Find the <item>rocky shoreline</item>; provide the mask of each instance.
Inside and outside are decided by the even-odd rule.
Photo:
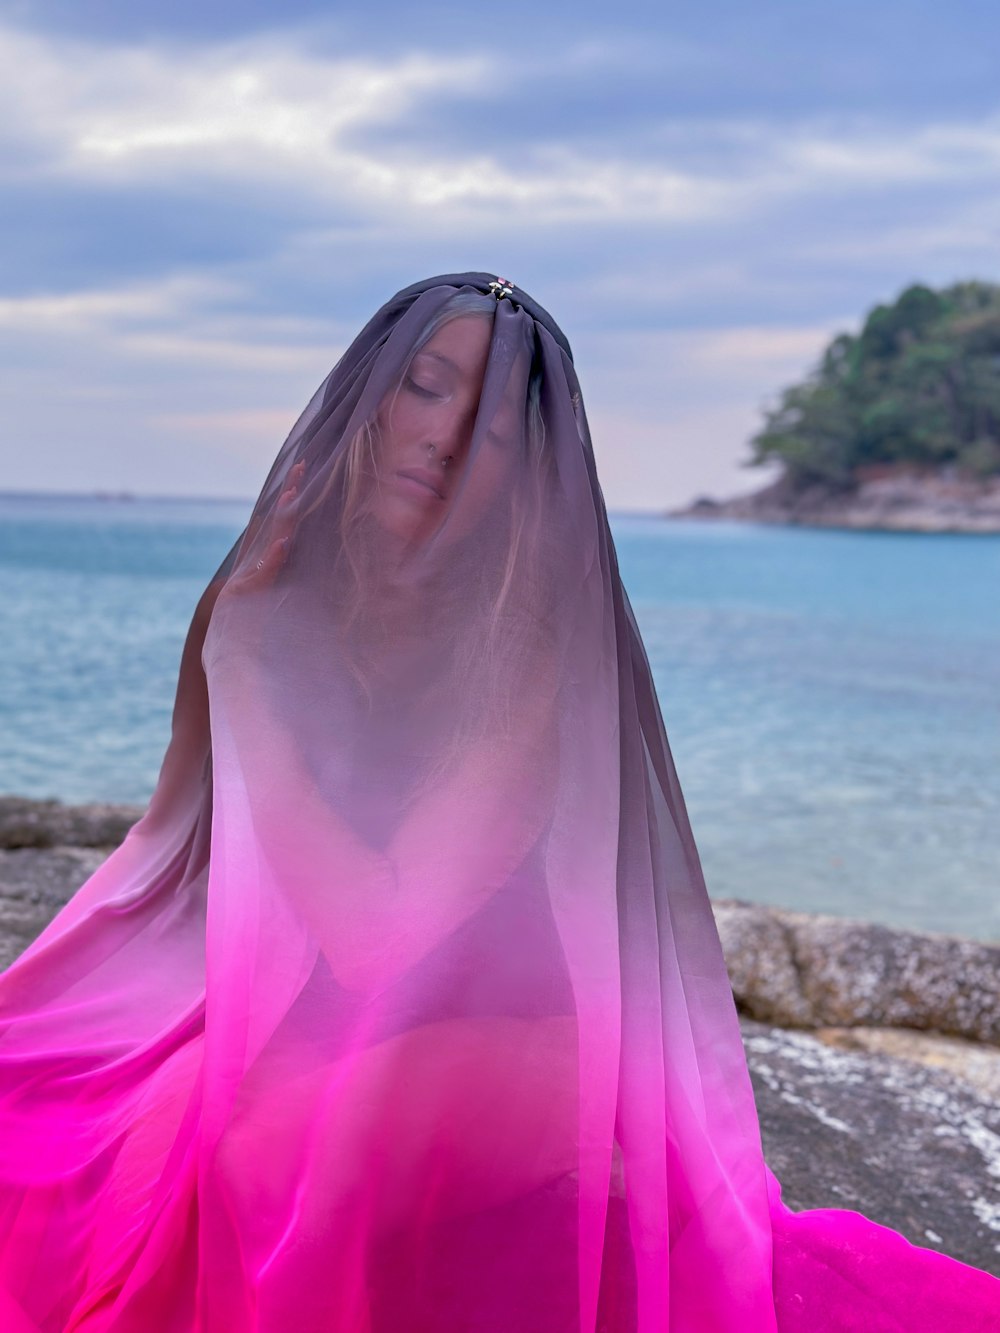
[[[1000,1275],[1000,946],[730,900],[712,903],[738,1008],[758,1108],[765,1154],[791,1207],[851,1207],[923,1244]],[[113,805],[72,806],[0,796],[0,969],[10,964],[123,838],[143,809]]]
[[[702,496],[686,507],[665,512],[666,518],[724,519],[799,526],[921,532],[1000,533],[1000,477],[975,482],[948,469],[934,470],[888,465],[860,469],[853,488],[836,490],[821,484],[793,488],[786,475],[755,493],[724,500]]]

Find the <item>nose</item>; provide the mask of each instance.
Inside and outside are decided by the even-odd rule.
[[[439,456],[437,446],[433,441],[428,444],[428,453],[432,462],[439,462],[443,469],[454,463],[454,454],[443,454]]]
[[[428,444],[429,457],[433,463],[440,463],[443,468],[454,467],[461,460],[470,442],[474,418],[457,414],[453,414],[439,422],[432,434]]]

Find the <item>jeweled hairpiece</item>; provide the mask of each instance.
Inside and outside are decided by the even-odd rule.
[[[511,296],[513,292],[513,286],[507,278],[498,277],[489,283],[489,289],[498,301]]]

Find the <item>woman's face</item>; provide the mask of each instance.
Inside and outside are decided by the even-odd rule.
[[[380,526],[408,543],[425,539],[438,529],[449,509],[467,462],[482,389],[492,333],[492,320],[476,315],[460,315],[442,325],[416,353],[398,389],[383,400],[376,417],[378,482],[373,501],[373,513]],[[502,482],[512,461],[510,451],[496,448],[499,437],[490,430],[463,492],[463,531],[482,512]]]

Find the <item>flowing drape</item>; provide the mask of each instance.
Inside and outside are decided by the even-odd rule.
[[[639,631],[620,576],[569,346],[549,316],[521,293],[497,302],[482,274],[436,278],[400,293],[372,319],[314,395],[276,458],[247,526],[198,603],[182,657],[171,743],[148,812],[0,982],[0,1327],[27,1330],[392,1333],[719,1333],[1000,1327],[1000,1281],[843,1210],[790,1213],[765,1162],[736,1013],[696,848]],[[470,394],[468,367],[448,368],[439,335],[481,337],[485,352]],[[434,495],[399,473],[436,466],[465,396],[472,402]]]

